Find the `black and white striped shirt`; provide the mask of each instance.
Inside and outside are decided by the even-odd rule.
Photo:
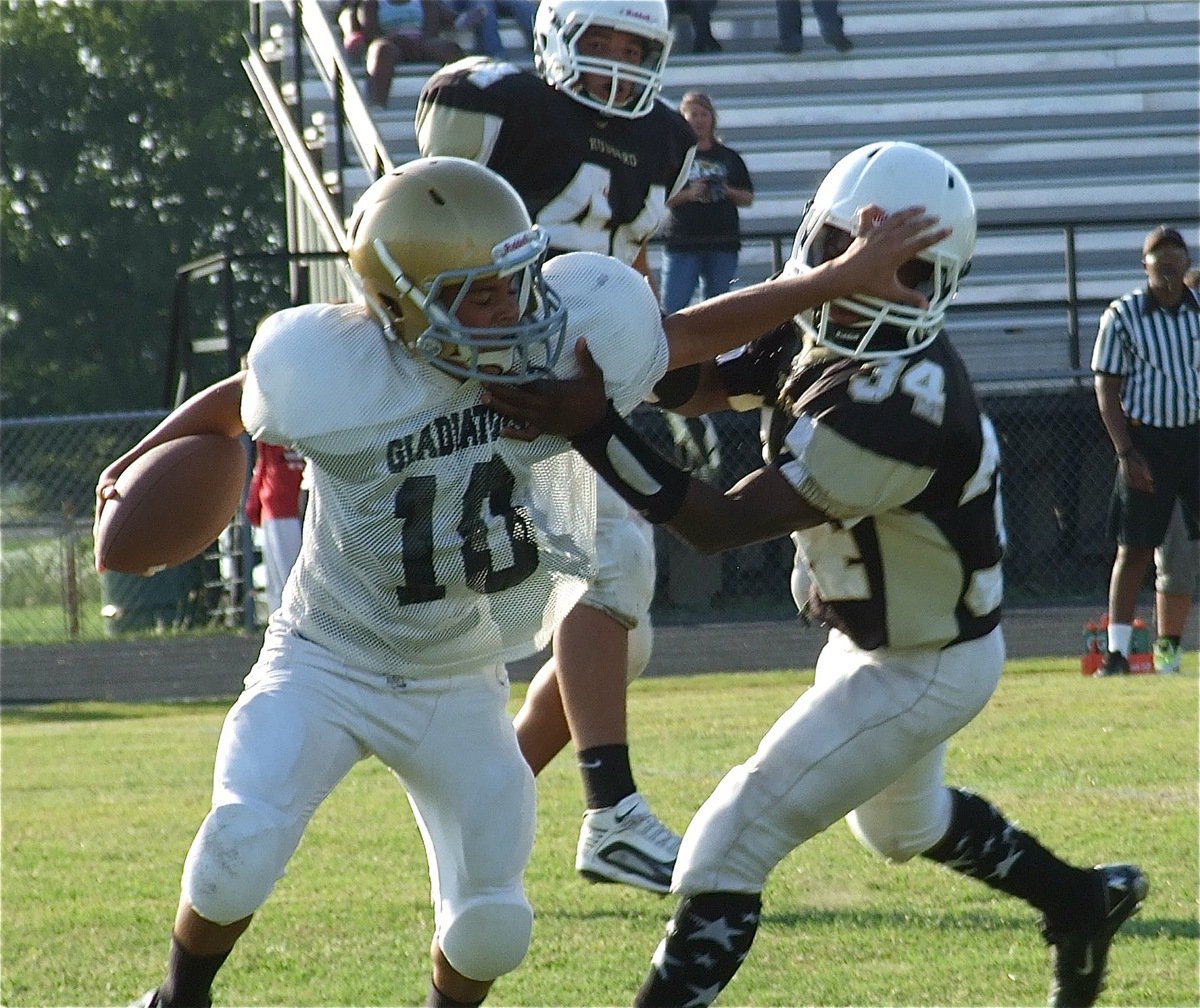
[[[1191,289],[1185,288],[1182,303],[1175,309],[1166,309],[1160,306],[1148,290],[1136,290],[1112,302],[1102,316],[1091,362],[1092,372],[1123,377],[1122,404],[1128,419],[1156,428],[1176,428],[1200,423],[1200,303]]]

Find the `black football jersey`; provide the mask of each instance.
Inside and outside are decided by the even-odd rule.
[[[790,425],[790,417],[777,405],[780,392],[791,369],[792,362],[800,348],[801,340],[796,326],[789,321],[743,346],[720,356],[716,361],[717,373],[732,409],[743,412],[756,408],[760,410],[760,433],[765,461],[774,462],[781,450],[783,436]]]
[[[799,493],[834,520],[795,534],[813,576],[810,612],[844,632],[862,648],[940,647],[983,636],[1000,623],[1003,535],[999,485],[999,449],[993,426],[980,412],[965,365],[945,335],[912,355],[872,361],[854,360],[817,349],[801,356],[781,395],[781,403],[794,418],[776,465]]]
[[[421,154],[465,157],[484,164],[508,180],[523,198],[532,218],[550,233],[552,251],[597,251],[630,263],[666,215],[666,200],[686,183],[696,137],[684,118],[659,100],[645,117],[634,119],[607,116],[586,107],[532,73],[505,62],[473,56],[440,69],[424,86],[415,116]]]

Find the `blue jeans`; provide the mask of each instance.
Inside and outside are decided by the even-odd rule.
[[[687,306],[690,302],[699,282],[703,281],[702,297],[706,300],[728,290],[736,277],[739,256],[737,251],[700,250],[676,252],[664,251],[662,263],[662,287],[663,311],[668,314]]]
[[[784,45],[800,45],[802,37],[802,14],[800,0],[776,0],[779,42]],[[812,5],[822,36],[837,35],[842,31],[843,20],[839,14],[837,0],[813,0]]]
[[[481,21],[474,31],[477,50],[481,54],[500,59],[506,58],[506,51],[500,35],[498,17],[506,15],[512,17],[532,48],[533,24],[537,4],[532,0],[469,0],[456,0],[454,8],[457,13],[463,13],[477,6],[482,6],[485,12]]]

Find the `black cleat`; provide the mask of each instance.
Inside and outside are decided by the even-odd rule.
[[[1110,651],[1106,653],[1104,662],[1101,668],[1095,673],[1097,677],[1105,677],[1130,675],[1130,667],[1127,657],[1119,651]]]
[[[1064,926],[1051,925],[1047,920],[1043,925],[1043,935],[1054,950],[1054,978],[1049,1001],[1051,1008],[1086,1008],[1094,1004],[1104,986],[1106,962],[1110,945],[1116,933],[1125,921],[1138,911],[1149,890],[1149,882],[1140,868],[1129,864],[1114,864],[1094,867],[1102,887],[1104,912],[1099,919],[1072,922]]]

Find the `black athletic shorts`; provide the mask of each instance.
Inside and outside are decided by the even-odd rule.
[[[1200,519],[1200,424],[1177,428],[1158,428],[1132,423],[1130,430],[1133,445],[1146,460],[1153,475],[1155,491],[1151,494],[1134,491],[1124,482],[1118,469],[1110,505],[1109,529],[1118,544],[1137,547],[1156,547],[1163,542],[1176,499],[1180,501],[1189,533],[1195,530]]]

